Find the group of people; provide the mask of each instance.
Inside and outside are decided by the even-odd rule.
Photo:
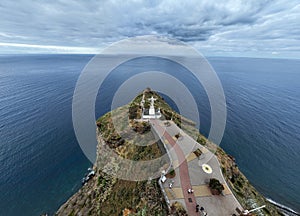
[[[189,194],[193,193],[195,191],[193,189],[189,188],[188,191]]]
[[[207,213],[205,212],[203,207],[200,207],[197,203],[196,208],[196,212],[200,212],[199,211],[201,212],[201,216],[207,216]],[[190,188],[187,190],[188,194],[191,194],[195,191],[191,188]]]
[[[201,212],[201,216],[206,216],[209,215],[205,212],[203,207],[200,207],[197,203],[196,208],[196,212]],[[194,193],[194,190],[191,188],[190,187],[187,191],[189,195],[190,194]],[[169,183],[169,187],[171,190],[174,183],[174,181],[173,181]]]
[[[200,215],[207,216],[207,213],[205,212],[203,207],[200,207],[197,203],[196,208],[196,212],[200,212],[198,211],[200,210],[202,214]]]

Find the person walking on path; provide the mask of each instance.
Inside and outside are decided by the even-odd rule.
[[[199,205],[197,203],[196,208],[196,212],[199,212]]]

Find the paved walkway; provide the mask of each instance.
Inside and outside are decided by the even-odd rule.
[[[188,164],[185,158],[185,156],[182,150],[179,145],[175,142],[171,135],[159,125],[157,121],[153,121],[153,123],[161,135],[163,133],[162,138],[167,140],[168,143],[173,147],[178,159],[179,167],[179,171],[181,186],[181,191],[183,195],[185,202],[185,206],[187,209],[189,213],[189,215],[197,215],[195,211],[195,207],[196,199],[194,195],[195,194],[189,194],[187,190],[192,188],[192,186],[190,180],[188,169]]]
[[[169,121],[170,126],[165,126],[164,122],[156,119],[157,120],[151,120],[152,127],[159,137],[165,146],[171,158],[173,167],[176,174],[173,179],[168,179],[163,185],[163,186],[171,204],[176,201],[181,203],[186,209],[189,215],[194,216],[198,216],[201,214],[196,212],[196,205],[198,204],[203,207],[209,216],[217,216],[232,215],[233,213],[237,214],[235,208],[243,209],[236,199],[227,185],[221,172],[219,163],[215,155],[213,154],[186,134],[171,121]],[[207,183],[211,177],[218,179],[223,185],[224,187],[223,195],[216,196],[211,194],[210,190]],[[213,174],[207,174],[202,171],[201,165],[205,163],[208,164],[213,168]],[[193,152],[197,148],[201,149],[202,155],[199,160]],[[174,137],[179,131],[182,137],[178,139]],[[190,194],[186,191],[190,188],[194,189],[194,193]],[[173,184],[172,188],[168,188],[170,183]]]

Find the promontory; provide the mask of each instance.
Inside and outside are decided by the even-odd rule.
[[[284,214],[260,194],[240,171],[234,157],[227,154],[219,147],[200,134],[195,127],[195,123],[176,112],[168,105],[160,94],[147,88],[128,104],[106,114],[97,120],[97,138],[98,142],[96,162],[83,181],[83,187],[62,205],[55,215],[99,215],[103,216],[122,215],[163,215],[207,215],[211,216],[238,215],[266,215],[275,216]],[[103,153],[107,150],[127,161],[141,162],[156,161],[161,158],[159,170],[155,167],[135,168],[133,175],[130,167],[125,167],[114,159],[107,158],[103,159]],[[152,177],[146,176],[151,172],[153,173]]]

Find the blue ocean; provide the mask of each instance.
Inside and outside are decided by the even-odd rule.
[[[0,212],[1,216],[53,214],[59,207],[65,201],[80,188],[82,179],[87,169],[91,164],[82,152],[77,142],[73,128],[72,119],[72,97],[77,80],[82,70],[91,59],[93,55],[0,55],[0,62]],[[227,105],[227,124],[221,146],[226,152],[235,157],[240,169],[260,192],[276,202],[300,212],[300,111],[300,60],[221,57],[210,57],[209,61],[217,73],[223,86]],[[201,116],[201,132],[207,136],[210,126],[210,109],[206,94],[193,82],[183,77],[183,81],[194,94]],[[113,92],[126,76],[110,76],[103,88],[96,104],[96,118],[109,111]],[[137,67],[141,69],[146,68],[148,64],[157,64],[154,58],[147,61],[130,63],[120,68],[121,74],[128,74]],[[160,67],[169,68],[168,62],[164,62]]]

